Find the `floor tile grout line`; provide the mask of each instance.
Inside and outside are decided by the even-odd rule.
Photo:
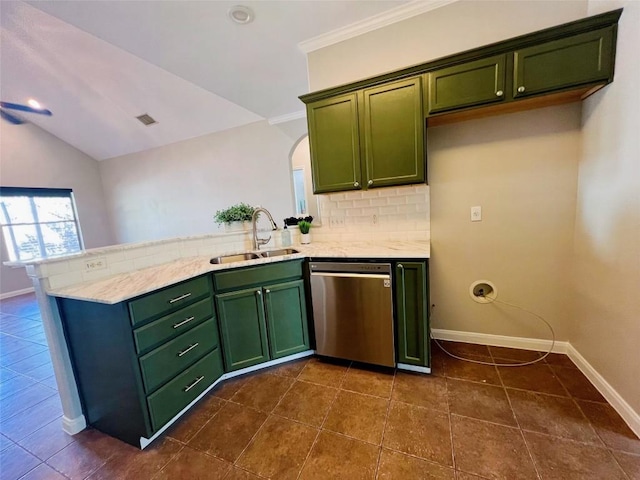
[[[59,397],[59,393],[55,390],[51,389],[45,385],[42,385],[50,389],[53,393],[32,405],[31,405],[9,415],[8,417],[0,419],[0,423],[4,423],[28,411],[42,403],[47,400],[55,396]],[[2,400],[6,403],[7,399],[12,397],[10,396]],[[17,392],[19,394],[25,390],[21,390]],[[36,386],[35,384],[30,387]]]
[[[498,375],[503,389],[513,416],[516,422],[517,428],[524,443],[527,452],[531,461],[538,480],[542,479],[541,475],[532,453],[531,449],[528,444],[524,435],[524,432],[522,428],[519,420],[514,408],[510,397],[507,391],[507,387],[505,386],[503,378],[498,368]]]
[[[289,391],[295,383],[297,377],[292,378],[290,377],[279,377],[282,378],[288,378],[292,381],[287,389],[270,412],[261,412],[264,413],[268,413],[265,419],[244,448],[237,457],[232,464],[232,468],[237,466],[242,469],[248,471],[242,467],[237,465],[238,461],[249,447],[268,421],[271,416],[274,415],[273,413],[284,397]],[[243,384],[234,395],[241,391],[244,386]],[[304,464],[304,461],[300,470],[301,471]],[[244,407],[251,408],[245,405],[243,405]],[[250,471],[251,474],[256,472]],[[256,475],[261,476],[257,472]]]
[[[389,416],[393,394],[395,387],[395,382],[397,373],[397,369],[394,369],[392,384],[390,395],[388,399],[387,409],[384,423],[383,427],[382,436],[380,443],[374,478],[377,479],[379,478],[379,473],[380,465],[383,449],[385,434],[386,433]]]
[[[354,362],[350,362],[342,377],[334,395],[334,397],[325,414],[323,420],[318,428],[318,432],[303,462],[300,470],[296,478],[298,480],[301,476],[314,448],[318,441],[319,437],[323,430],[324,425],[334,405],[339,394],[340,389],[344,380],[344,378]],[[308,364],[304,366],[306,368]],[[326,385],[323,386],[327,387]]]
[[[35,430],[19,440],[14,442],[22,446],[19,442],[21,442],[32,435],[33,435],[47,427],[55,422],[59,422],[62,418],[62,414],[55,419],[50,421],[39,428]],[[39,459],[44,463],[49,459],[68,446],[76,442],[74,439],[73,441],[65,445],[50,455],[45,459],[38,457],[36,453],[31,451],[27,448],[23,446],[23,448]],[[62,429],[61,425],[59,429]],[[73,438],[70,434],[69,436]]]
[[[158,477],[169,464],[185,449],[186,445],[179,441],[170,437],[171,438],[177,442],[180,446],[176,453],[172,455],[168,461],[151,476],[150,480],[153,480]]]
[[[18,448],[19,448],[31,456],[35,457],[39,462],[39,463],[29,470],[23,473],[18,478],[18,480],[22,479],[23,478],[31,472],[37,468],[44,463],[40,458],[33,454],[25,448],[20,445],[16,442],[12,441],[13,445]],[[1,474],[1,469],[0,472]]]
[[[449,387],[449,378],[445,377],[445,384],[447,400],[447,407],[448,411],[447,414],[449,423],[451,451],[452,461],[454,471],[458,470],[457,469],[456,456],[454,443],[453,432],[453,425],[452,418],[453,412],[450,404]],[[454,474],[456,477],[457,479],[457,474]]]

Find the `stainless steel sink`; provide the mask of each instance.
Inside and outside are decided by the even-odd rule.
[[[262,258],[259,254],[248,252],[246,253],[220,256],[210,259],[210,264],[223,264]]]
[[[282,249],[274,250],[260,252],[262,257],[268,258],[276,256],[288,255],[293,254],[299,253],[299,251],[295,249],[291,248],[286,248]]]

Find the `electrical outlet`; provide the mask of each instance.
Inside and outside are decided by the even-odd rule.
[[[93,259],[85,261],[85,272],[87,272],[105,269],[107,268],[107,265],[106,258],[102,257],[100,258]]]
[[[345,217],[341,216],[339,217],[331,217],[330,220],[330,226],[333,227],[344,227],[345,225]]]
[[[473,222],[482,221],[482,213],[481,206],[474,206],[472,207],[471,208],[471,221]]]

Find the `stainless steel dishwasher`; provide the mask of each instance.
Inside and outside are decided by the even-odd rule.
[[[392,367],[395,366],[391,265],[387,263],[357,263],[312,261],[310,265],[310,279],[316,342],[316,352],[321,355]]]

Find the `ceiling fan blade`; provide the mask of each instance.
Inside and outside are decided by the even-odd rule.
[[[10,109],[32,113],[41,114],[49,116],[53,115],[51,111],[46,109],[37,109],[29,106],[18,104],[6,102],[0,102],[0,107]]]
[[[18,125],[25,123],[25,121],[20,118],[9,113],[1,109],[0,110],[0,117],[5,120],[13,124]]]

